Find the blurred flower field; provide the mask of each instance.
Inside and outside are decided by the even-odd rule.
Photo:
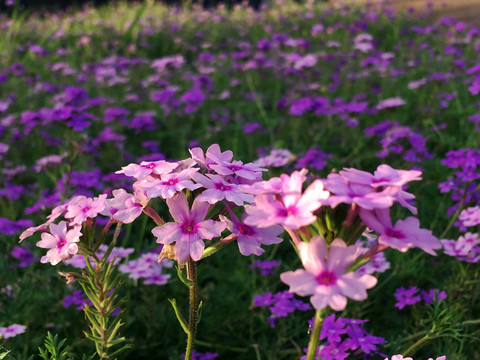
[[[378,8],[278,1],[255,10],[245,5],[204,9],[196,6],[170,7],[149,1],[135,4],[120,2],[99,8],[86,7],[64,13],[29,12],[12,3],[12,14],[0,16],[0,359],[270,359],[476,359],[480,359],[480,167],[480,29],[448,17],[431,24],[421,12],[396,13],[386,4]]]

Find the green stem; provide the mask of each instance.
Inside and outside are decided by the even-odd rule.
[[[315,355],[317,350],[319,339],[323,321],[323,311],[321,310],[316,310],[315,317],[314,327],[312,332],[311,334],[307,355],[306,360],[314,360]]]
[[[403,354],[404,357],[422,344],[427,341],[431,338],[431,333],[429,333],[427,334],[412,345],[406,350]]]
[[[198,308],[198,285],[196,271],[196,264],[194,260],[190,257],[189,257],[186,264],[187,268],[187,276],[188,280],[192,281],[193,285],[189,289],[190,295],[190,299],[189,328],[187,343],[185,358],[185,360],[191,360],[196,331],[197,324]]]

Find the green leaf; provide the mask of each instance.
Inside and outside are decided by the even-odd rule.
[[[172,298],[174,299],[168,299],[171,304],[173,308],[177,318],[184,331],[187,335],[189,334],[189,330],[188,325],[185,319],[180,312],[178,308],[176,303],[176,299]]]
[[[177,272],[177,274],[180,280],[188,287],[191,287],[195,284],[192,281],[186,278],[181,269],[180,270],[178,266],[176,266]]]

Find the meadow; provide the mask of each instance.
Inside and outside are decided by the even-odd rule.
[[[194,4],[174,8],[148,1],[136,4],[117,2],[106,7],[73,9],[64,13],[30,12],[12,3],[12,14],[0,16],[0,359],[235,359],[415,359],[480,360],[480,240],[477,235],[480,223],[480,100],[480,29],[448,17],[431,24],[420,10],[397,13],[388,7],[334,7],[324,3],[277,1],[255,10],[244,5],[203,9]]]

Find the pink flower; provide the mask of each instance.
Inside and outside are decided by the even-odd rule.
[[[276,237],[284,231],[281,226],[275,225],[270,227],[262,228],[246,225],[245,223],[241,222],[234,216],[231,220],[220,214],[220,220],[226,223],[228,229],[234,234],[238,234],[237,241],[240,253],[245,256],[248,256],[254,254],[258,256],[264,253],[264,251],[261,247],[262,244],[266,245],[277,244],[283,241],[283,238]],[[243,213],[242,219],[243,221],[246,215],[247,214]]]
[[[245,202],[253,202],[253,196],[240,191],[237,185],[226,181],[222,176],[211,174],[204,175],[197,173],[193,175],[194,180],[206,188],[201,194],[197,196],[196,200],[201,201],[205,201],[211,204],[214,204],[219,201],[225,199],[234,203],[238,206],[243,206]]]
[[[65,213],[68,205],[68,203],[55,207],[52,211],[51,214],[47,216],[47,221],[39,226],[27,228],[25,231],[23,231],[19,238],[20,242],[24,240],[26,238],[31,236],[36,232],[41,231],[45,231],[48,226],[59,217]]]
[[[26,329],[26,325],[13,324],[7,327],[0,327],[0,336],[6,339],[24,333]]]
[[[348,183],[370,186],[375,193],[381,193],[392,197],[403,206],[409,209],[412,213],[416,214],[416,209],[406,201],[413,199],[413,195],[402,190],[402,187],[409,182],[421,180],[421,171],[415,170],[400,170],[394,169],[388,165],[382,163],[373,174],[352,168],[346,168],[338,173],[346,179],[347,179]]]
[[[402,252],[406,252],[410,248],[416,247],[436,257],[435,249],[439,249],[443,246],[438,239],[428,230],[419,228],[420,223],[418,219],[414,217],[409,217],[403,220],[398,220],[393,227],[388,209],[378,209],[374,211],[367,211],[361,208],[359,214],[363,221],[370,229],[375,231],[381,235],[378,238],[379,244],[383,244],[396,249]]]
[[[480,209],[479,205],[474,207],[470,207],[461,211],[461,212],[458,219],[462,222],[465,227],[475,226],[479,224],[480,224]]]
[[[376,192],[374,188],[368,184],[365,184],[366,180],[359,182],[350,182],[343,176],[339,174],[329,174],[326,180],[323,180],[325,188],[332,193],[326,201],[327,204],[334,208],[341,203],[350,204],[354,203],[360,207],[369,210],[384,208],[388,208],[392,206],[394,202],[394,195],[397,190],[388,189],[378,192]],[[356,174],[358,179],[360,177]]]
[[[324,191],[322,182],[319,180],[314,181],[302,195],[302,186],[305,179],[306,171],[294,171],[291,176],[282,174],[280,179],[281,181],[279,193],[274,195],[262,193],[255,196],[255,206],[245,206],[247,216],[245,220],[245,224],[258,227],[263,228],[278,224],[290,229],[297,229],[315,222],[316,216],[312,214],[316,210],[325,202],[329,195],[328,191]],[[265,189],[275,184],[271,179]]]
[[[261,167],[256,164],[252,163],[243,164],[243,162],[239,161],[232,161],[231,163],[223,162],[220,164],[211,164],[209,167],[222,176],[235,175],[242,178],[250,180],[256,180],[261,179],[261,171],[267,171],[267,169]]]
[[[404,100],[399,97],[395,97],[393,98],[389,98],[381,101],[377,104],[376,109],[378,110],[395,107],[401,106],[406,104]]]
[[[67,211],[64,218],[70,219],[71,225],[81,225],[88,218],[93,218],[103,211],[105,207],[104,203],[107,196],[106,194],[103,194],[98,197],[93,198],[88,198],[82,195],[77,196],[72,199],[69,203],[67,207]]]
[[[150,162],[144,161],[139,164],[130,164],[121,168],[123,169],[115,172],[118,174],[124,174],[127,176],[135,177],[137,179],[142,179],[153,173],[159,175],[166,174],[170,172],[176,168],[178,164],[174,162],[167,162],[164,160],[160,160],[158,161]]]
[[[80,226],[75,226],[71,229],[67,231],[67,222],[61,221],[58,225],[53,223],[49,225],[50,232],[42,233],[40,241],[35,244],[39,247],[50,249],[45,256],[41,257],[41,263],[45,263],[49,262],[53,265],[55,265],[62,261],[69,259],[78,252],[78,247],[76,243],[80,240],[80,236],[82,235]]]
[[[157,238],[157,243],[164,244],[168,244],[175,243],[175,254],[179,262],[185,262],[190,255],[193,260],[198,261],[202,256],[205,245],[203,239],[211,240],[212,238],[220,236],[222,231],[226,228],[225,224],[220,222],[216,222],[210,219],[204,220],[210,206],[208,203],[195,200],[190,211],[185,194],[179,193],[171,198],[166,200],[168,207],[173,218],[176,222],[170,222],[163,225],[155,227],[152,232]]]
[[[334,311],[342,311],[346,306],[348,297],[358,301],[367,299],[366,289],[372,288],[377,282],[376,278],[368,274],[362,275],[355,272],[345,273],[355,260],[357,256],[357,246],[347,246],[343,240],[336,238],[328,249],[323,237],[315,236],[308,242],[303,242],[298,245],[299,255],[305,270],[300,269],[283,273],[279,276],[283,282],[290,286],[290,291],[302,296],[312,295],[310,300],[315,309],[322,309],[329,305]]]
[[[200,167],[204,168],[211,169],[210,165],[220,165],[223,163],[229,163],[232,161],[233,155],[232,151],[228,150],[224,152],[222,152],[218,144],[212,144],[207,150],[205,156],[202,149],[198,147],[189,150],[192,157]]]
[[[117,189],[112,191],[114,198],[105,200],[105,209],[101,214],[112,217],[116,220],[127,224],[132,222],[141,215],[143,209],[148,203],[149,199],[142,190],[136,188],[134,183],[134,194],[130,194],[123,189]]]
[[[192,175],[198,171],[198,168],[188,168],[178,172],[170,173],[162,175],[160,179],[149,180],[145,180],[139,183],[138,184],[138,188],[145,190],[148,197],[155,198],[159,196],[165,199],[171,198],[176,193],[186,188],[192,191],[201,187],[202,185],[191,182]]]

